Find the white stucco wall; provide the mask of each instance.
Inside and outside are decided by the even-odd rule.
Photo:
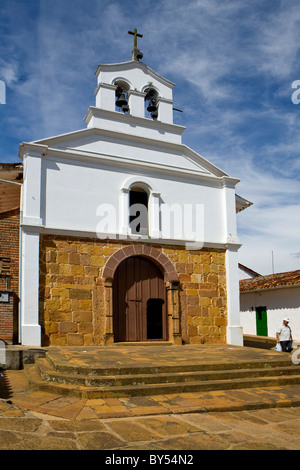
[[[85,162],[60,160],[47,157],[43,159],[40,216],[46,228],[94,233],[101,218],[98,209],[101,204],[109,205],[116,210],[116,227],[107,231],[111,233],[122,233],[121,221],[122,217],[122,207],[121,203],[122,189],[128,180],[146,181],[155,193],[159,193],[159,205],[173,210],[173,214],[170,220],[168,211],[161,210],[160,228],[162,232],[162,238],[184,240],[193,239],[193,230],[188,227],[189,210],[193,204],[193,211],[198,204],[197,233],[197,240],[212,243],[226,243],[229,232],[232,237],[236,237],[236,228],[235,213],[231,211],[226,218],[226,211],[224,206],[225,190],[220,183],[204,184],[200,181],[191,182],[182,178],[170,178],[148,174],[140,175],[122,169]],[[226,188],[226,192],[231,191],[229,195],[234,206],[234,190]],[[27,209],[28,205],[25,209],[25,216]]]
[[[241,293],[240,297],[241,323],[244,334],[256,335],[256,307],[266,307],[267,311],[268,332],[268,336],[275,337],[277,329],[282,325],[282,321],[286,317],[290,318],[290,326],[292,330],[294,340],[300,341],[300,285],[299,287],[270,289],[262,292],[245,293]]]

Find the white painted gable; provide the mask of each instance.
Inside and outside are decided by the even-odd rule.
[[[34,144],[41,144],[53,149],[61,150],[66,153],[75,153],[82,156],[97,158],[101,160],[113,163],[114,161],[124,165],[136,165],[140,167],[151,167],[157,171],[162,170],[180,173],[187,173],[203,175],[214,177],[229,176],[221,170],[209,162],[201,156],[184,145],[167,145],[163,142],[134,138],[130,139],[126,136],[100,132],[98,129],[89,129],[61,136],[35,141]]]

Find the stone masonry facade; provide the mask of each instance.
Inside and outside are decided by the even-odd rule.
[[[41,235],[40,248],[40,322],[42,329],[42,345],[79,346],[105,345],[105,312],[108,300],[104,288],[106,281],[102,276],[104,269],[114,256],[131,246],[132,254],[142,254],[144,250],[155,254],[154,258],[159,259],[161,253],[167,257],[177,273],[179,281],[178,293],[180,333],[183,343],[198,344],[226,344],[227,315],[225,251],[214,249],[190,250],[177,246],[155,245],[155,248],[148,244],[141,248],[141,244],[117,241],[104,241],[97,239],[45,235]]]

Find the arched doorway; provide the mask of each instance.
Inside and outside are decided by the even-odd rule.
[[[150,260],[141,256],[133,256],[127,258],[121,262],[115,272],[113,284],[113,322],[114,338],[115,342],[165,341],[168,340],[166,290],[163,274],[157,265]]]

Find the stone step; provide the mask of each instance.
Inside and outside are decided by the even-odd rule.
[[[47,351],[45,358],[37,358],[34,366],[28,365],[25,369],[28,379],[29,387],[54,393],[93,398],[122,397],[172,394],[177,393],[266,387],[300,383],[300,368],[292,363],[290,356],[283,353],[273,353],[245,348],[222,346],[188,346],[180,347],[155,345],[155,347],[136,347],[78,348],[54,348]]]
[[[65,384],[78,385],[82,385],[88,387],[115,386],[137,385],[150,384],[174,383],[183,382],[194,382],[214,380],[224,380],[253,377],[292,375],[298,375],[300,371],[298,367],[278,367],[266,368],[227,370],[195,371],[186,371],[162,373],[152,373],[148,374],[142,373],[136,374],[136,373],[121,375],[103,375],[67,374],[55,371],[45,359],[37,359],[36,364],[39,374],[43,380]]]
[[[52,368],[58,372],[77,376],[82,374],[89,376],[108,376],[149,374],[147,375],[156,374],[179,373],[184,372],[238,370],[243,369],[247,370],[256,369],[261,369],[265,370],[279,367],[290,368],[292,365],[290,358],[273,361],[241,361],[238,363],[207,362],[197,363],[182,363],[178,360],[176,364],[166,365],[155,364],[148,366],[143,364],[127,365],[118,364],[115,366],[89,366],[78,363],[62,362],[54,355],[47,353],[46,358]]]
[[[213,380],[206,373],[206,379],[199,379],[199,374],[194,381],[180,381],[156,383],[142,383],[126,385],[121,385],[117,382],[113,385],[102,384],[97,386],[93,386],[88,382],[83,383],[80,380],[72,383],[63,383],[64,378],[61,377],[62,383],[59,382],[59,377],[55,377],[55,381],[53,381],[53,377],[41,376],[37,366],[33,365],[28,365],[25,369],[27,376],[29,388],[32,388],[58,394],[67,395],[73,395],[85,398],[96,398],[142,396],[161,395],[173,393],[198,392],[204,391],[267,387],[286,385],[300,384],[300,375],[297,370],[297,367],[289,367],[288,371],[284,371],[280,368],[267,369],[267,372],[274,372],[274,375],[266,376],[265,370],[259,372],[264,372],[263,376],[259,373],[258,376],[244,377],[238,376],[238,371],[234,371],[235,377],[226,378],[215,375]],[[89,380],[92,377],[82,378]],[[48,366],[44,364],[46,370]],[[77,378],[71,376],[73,380]]]
[[[148,341],[144,342],[121,342],[115,343],[115,346],[118,347],[128,347],[132,346],[139,347],[158,347],[156,346],[163,347],[168,347],[173,346],[173,343],[172,342],[164,341]]]

